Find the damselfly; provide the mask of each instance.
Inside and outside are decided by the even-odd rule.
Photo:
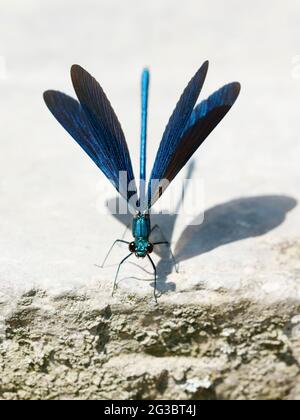
[[[113,292],[115,291],[120,268],[133,254],[139,258],[148,258],[152,265],[154,272],[154,296],[156,301],[156,288],[157,276],[156,267],[151,256],[155,246],[164,244],[170,246],[169,242],[165,240],[152,243],[149,236],[157,226],[151,227],[151,214],[150,210],[172,181],[189,160],[197,149],[228,112],[238,97],[240,90],[240,84],[236,82],[225,85],[206,100],[195,106],[206,77],[209,62],[205,62],[191,80],[185,89],[168,123],[162,138],[149,181],[148,188],[146,183],[147,113],[148,107],[149,71],[145,69],[142,75],[142,114],[139,191],[137,190],[128,148],[122,128],[114,111],[102,88],[95,79],[80,66],[74,65],[71,70],[73,85],[77,95],[78,101],[58,91],[47,91],[44,95],[45,102],[54,116],[89,156],[111,182],[135,212],[132,225],[132,232],[134,240],[130,243],[122,239],[116,240],[105,259],[104,264],[114,246],[119,242],[127,244],[130,252],[119,264],[114,283]]]

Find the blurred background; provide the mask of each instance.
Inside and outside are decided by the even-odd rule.
[[[151,168],[165,125],[184,87],[205,59],[210,59],[210,69],[201,97],[205,97],[224,84],[236,80],[242,83],[242,92],[235,106],[196,154],[194,176],[203,178],[205,187],[205,206],[210,224],[190,233],[178,215],[173,234],[173,246],[183,267],[180,279],[197,277],[199,268],[213,272],[220,270],[231,277],[259,268],[262,274],[272,270],[270,248],[290,241],[298,243],[300,216],[297,202],[300,196],[299,154],[300,150],[299,133],[300,58],[299,27],[300,3],[296,0],[256,0],[246,4],[237,0],[220,1],[212,0],[157,0],[147,1],[85,0],[1,0],[0,27],[0,288],[2,294],[30,287],[69,287],[87,285],[92,281],[111,279],[115,269],[103,272],[94,267],[94,263],[99,263],[113,240],[123,234],[123,226],[114,217],[101,215],[98,210],[103,182],[108,196],[114,197],[114,189],[96,167],[52,117],[43,102],[41,93],[48,89],[58,89],[74,96],[69,74],[70,66],[75,63],[80,64],[96,77],[106,92],[122,124],[134,162],[134,167],[138,169],[140,112],[140,72],[146,64],[151,70],[151,85],[148,164]],[[196,245],[191,249],[187,248],[191,239]]]

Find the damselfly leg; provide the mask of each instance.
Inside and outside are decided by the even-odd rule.
[[[156,224],[151,230],[151,234],[152,233],[156,230],[160,230],[159,231],[164,241],[160,242],[153,243],[154,247],[156,245],[165,245],[169,247],[171,257],[177,274],[178,272],[179,274],[179,269],[178,264],[172,251],[170,242],[168,241],[167,240],[162,230],[159,225]]]
[[[107,254],[101,266],[99,267],[104,268],[104,266],[110,255],[113,249],[117,243],[123,243],[129,245],[129,242],[122,239],[117,239],[112,245]]]
[[[131,253],[125,257],[120,263],[118,267],[118,270],[117,270],[115,278],[113,287],[112,296],[114,296],[115,291],[117,288],[117,283],[119,272],[121,267],[127,259],[133,255],[133,253]]]
[[[157,304],[157,298],[156,294],[157,288],[157,270],[155,265],[151,257],[149,256],[151,255],[147,255],[147,256],[150,261],[154,271],[154,299]]]

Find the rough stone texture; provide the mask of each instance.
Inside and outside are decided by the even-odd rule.
[[[241,298],[233,302],[234,297],[220,292],[211,293],[209,300],[206,292],[201,305],[195,303],[178,305],[167,301],[157,307],[145,299],[101,305],[96,296],[73,294],[51,297],[40,291],[32,290],[18,300],[13,311],[7,314],[5,320],[5,335],[0,344],[1,364],[0,394],[2,399],[91,399],[102,398],[147,399],[152,398],[195,399],[260,399],[280,399],[300,397],[295,390],[299,387],[300,335],[300,301],[275,302],[268,305]]]
[[[298,0],[254,0],[250,9],[238,1],[189,0],[185,5],[181,1],[53,0],[2,0],[0,21],[0,149],[0,399],[192,398],[204,399],[300,399],[300,229],[299,112],[300,76],[299,21],[300,6]],[[149,130],[149,166],[153,160],[161,133],[182,89],[195,70],[208,57],[212,63],[203,92],[203,98],[221,85],[236,79],[242,82],[242,93],[235,107],[197,154],[196,165],[188,168],[190,174],[203,180],[205,219],[202,225],[189,225],[182,208],[178,216],[156,216],[172,246],[180,265],[180,274],[175,273],[167,250],[160,249],[154,257],[158,267],[159,306],[154,305],[151,267],[139,261],[143,271],[131,262],[122,268],[118,293],[112,299],[111,290],[117,262],[125,255],[126,249],[116,248],[106,269],[96,267],[115,238],[122,235],[127,219],[100,213],[103,203],[114,196],[113,189],[96,168],[52,118],[42,101],[42,91],[53,88],[72,93],[68,74],[70,65],[77,61],[92,72],[104,87],[123,125],[135,165],[138,159],[140,100],[138,95],[140,69],[147,63],[152,68],[151,107]],[[176,193],[181,191],[179,180],[187,174],[184,170],[174,184]],[[163,207],[169,208],[166,196],[161,200]],[[193,218],[198,219],[202,214],[200,207]]]

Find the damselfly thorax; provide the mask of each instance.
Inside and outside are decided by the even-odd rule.
[[[134,218],[132,224],[132,233],[134,240],[129,245],[129,251],[135,254],[139,258],[144,258],[149,255],[153,252],[154,245],[150,242],[149,238],[151,233],[151,225],[150,216],[148,213],[144,214],[138,213]]]

